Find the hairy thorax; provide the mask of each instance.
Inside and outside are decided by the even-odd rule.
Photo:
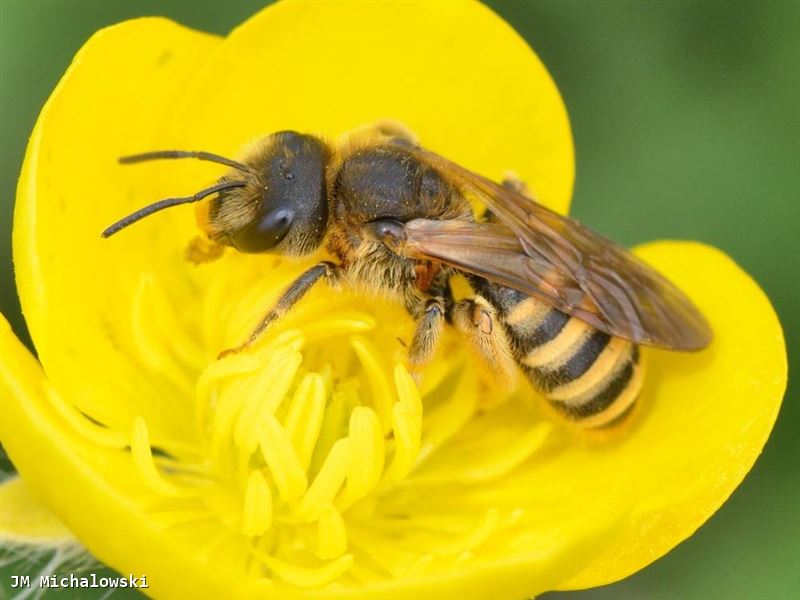
[[[403,223],[416,219],[473,219],[472,210],[458,189],[439,172],[410,155],[404,145],[386,144],[355,149],[344,157],[330,177],[331,221],[327,241],[327,249],[341,260],[345,276],[355,287],[376,292],[381,291],[401,300],[412,315],[419,314],[425,294],[445,286],[447,273],[441,266],[397,255],[374,237],[370,226],[377,221],[390,220]]]

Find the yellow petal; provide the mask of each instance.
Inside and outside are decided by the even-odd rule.
[[[499,181],[507,170],[514,170],[546,204],[563,213],[568,209],[574,177],[573,148],[566,111],[557,89],[541,62],[512,27],[478,2],[283,2],[264,10],[233,31],[195,82],[167,140],[234,154],[256,136],[287,129],[315,132],[332,137],[381,119],[398,120],[419,135],[423,145]]]
[[[12,477],[0,484],[0,539],[4,544],[11,543],[18,543],[49,546],[54,546],[69,542],[75,542],[75,538],[59,519],[33,495],[23,480],[18,477]]]
[[[151,427],[155,439],[188,437],[183,391],[163,361],[150,377],[141,377],[148,358],[136,354],[133,334],[136,288],[155,271],[176,287],[186,286],[186,278],[174,277],[176,263],[183,268],[182,248],[172,240],[144,230],[136,243],[124,238],[111,245],[100,238],[100,233],[111,221],[152,200],[157,188],[152,172],[124,169],[115,161],[133,148],[151,150],[181,94],[220,41],[215,37],[190,30],[163,19],[141,19],[97,32],[83,47],[42,110],[30,140],[18,186],[13,239],[15,268],[22,307],[33,339],[50,381],[82,411],[102,423],[128,430],[135,415],[142,415]],[[183,342],[156,326],[165,348]],[[152,298],[148,318],[157,317],[159,298]],[[171,306],[172,315],[182,315]]]
[[[99,559],[118,569],[133,568],[155,573],[165,568],[192,571],[191,592],[169,577],[153,583],[153,590],[169,597],[184,593],[196,595],[230,590],[223,567],[210,581],[191,552],[146,525],[133,501],[141,492],[131,480],[132,464],[121,453],[98,447],[66,426],[53,405],[59,394],[69,398],[69,411],[75,406],[104,423],[128,430],[137,412],[146,416],[160,438],[182,435],[186,419],[164,419],[170,410],[169,395],[156,384],[148,394],[140,365],[120,352],[124,336],[108,334],[129,327],[129,306],[137,282],[116,265],[138,265],[132,272],[169,264],[169,250],[151,238],[152,256],[142,251],[142,246],[113,249],[101,244],[99,233],[107,225],[105,207],[114,206],[121,213],[140,204],[153,193],[146,176],[118,171],[114,161],[132,144],[150,146],[168,108],[215,46],[218,38],[192,31],[162,19],[141,19],[100,31],[87,42],[44,107],[31,138],[19,184],[14,227],[14,254],[18,286],[24,311],[41,360],[47,365],[49,381],[45,380],[40,366],[14,337],[4,320],[2,326],[3,427],[0,436],[6,450],[26,482]],[[126,561],[133,553],[139,556],[134,566]]]
[[[136,501],[141,495],[135,481],[131,481],[132,467],[130,459],[112,449],[100,447],[65,426],[52,406],[52,388],[35,359],[13,334],[3,317],[0,321],[1,370],[3,418],[0,422],[0,440],[21,476],[36,495],[99,560],[123,572],[139,571],[151,578],[152,591],[168,598],[184,593],[197,597],[207,593],[220,598],[236,586],[222,564],[212,574],[204,570],[192,548],[175,540],[164,532],[148,526]],[[187,582],[166,574],[185,572]]]
[[[577,589],[605,584],[626,577],[660,557],[689,536],[717,510],[744,478],[763,448],[778,413],[787,382],[786,350],[781,326],[767,297],[754,281],[721,251],[698,243],[661,242],[640,246],[636,252],[687,292],[708,319],[716,337],[709,349],[693,355],[650,349],[644,350],[648,376],[641,396],[642,410],[638,424],[611,448],[573,447],[541,474],[546,478],[549,471],[579,473],[575,482],[576,492],[586,485],[595,485],[616,471],[628,474],[635,487],[636,503],[629,525],[589,568],[559,589]]]

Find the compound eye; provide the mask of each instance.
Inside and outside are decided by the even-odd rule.
[[[286,236],[294,220],[295,212],[290,208],[278,208],[269,212],[249,226],[231,236],[232,245],[238,250],[245,253],[259,253],[268,251],[276,247]]]

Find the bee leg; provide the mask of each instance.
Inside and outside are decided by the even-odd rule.
[[[416,135],[404,125],[402,123],[389,119],[381,119],[370,126],[381,135],[389,139],[390,142],[409,146],[418,146],[418,141]]]
[[[445,303],[444,298],[437,296],[426,301],[424,312],[417,322],[414,335],[408,351],[408,360],[412,371],[418,371],[432,359],[444,328],[445,316]]]
[[[250,347],[263,333],[269,325],[281,317],[313,287],[321,279],[335,280],[339,274],[340,268],[332,262],[323,261],[310,268],[297,278],[282,294],[275,305],[264,317],[250,335],[247,341],[236,347],[224,350],[218,355],[218,359],[240,352]]]
[[[527,198],[533,199],[528,184],[521,180],[514,171],[507,171],[501,185],[508,190],[521,194]],[[481,220],[485,223],[497,223],[497,219],[492,211],[487,208],[481,216]]]
[[[512,171],[507,171],[501,183],[503,187],[518,193],[528,198],[532,198],[530,191],[526,183],[522,180]],[[482,221],[491,223],[496,222],[495,216],[487,207],[484,211],[481,217]]]
[[[528,185],[522,180],[512,171],[507,171],[502,182],[502,186],[513,191],[530,198],[531,196]]]
[[[504,327],[497,317],[497,313],[494,307],[482,296],[478,295],[473,298],[460,300],[453,308],[452,319],[454,326],[471,341],[471,346],[489,369],[491,376],[505,389],[514,389],[517,373],[516,365]]]

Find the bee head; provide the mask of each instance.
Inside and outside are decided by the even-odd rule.
[[[188,197],[166,199],[143,208],[113,224],[102,233],[107,237],[150,214],[175,205],[201,201],[197,207],[198,224],[203,232],[216,243],[233,247],[244,253],[272,253],[299,256],[313,251],[322,243],[329,218],[326,185],[326,169],[331,153],[323,141],[313,136],[284,130],[262,139],[242,163],[204,152],[159,151],[122,158],[119,162],[128,163],[164,158],[197,158],[231,166],[232,170],[214,185]]]
[[[319,138],[288,131],[273,134],[262,140],[250,155],[246,162],[250,170],[243,187],[228,189],[198,206],[198,220],[202,229],[216,242],[231,246],[244,253],[270,252],[298,256],[315,250],[321,243],[325,233],[328,219],[328,206],[325,176],[330,150]],[[231,180],[239,174],[230,174]]]

